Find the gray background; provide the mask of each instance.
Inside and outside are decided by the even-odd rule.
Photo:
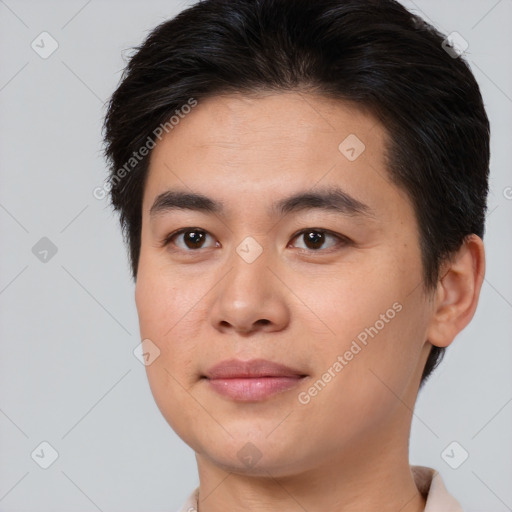
[[[191,4],[177,1],[42,1],[0,0],[0,144],[1,166],[0,208],[1,246],[0,287],[0,511],[175,511],[198,483],[194,453],[173,433],[154,404],[142,365],[132,354],[140,339],[128,263],[117,222],[105,201],[94,199],[92,190],[103,183],[107,169],[101,155],[101,126],[104,104],[118,83],[127,49],[140,43],[151,28]],[[481,87],[492,125],[491,189],[486,237],[487,272],[476,317],[449,348],[446,359],[420,395],[412,427],[410,462],[437,468],[466,511],[500,512],[512,509],[512,414],[511,351],[512,314],[511,231],[512,208],[511,141],[512,98],[511,45],[512,0],[420,0],[403,2],[447,33],[458,31],[469,44],[467,56]],[[49,32],[60,47],[45,60],[30,47],[43,30]],[[42,262],[31,250],[45,236],[58,248]],[[455,470],[440,455],[453,440],[460,444],[450,453],[452,466],[466,450],[470,457]],[[46,440],[59,455],[47,470],[38,465],[51,462],[51,450],[38,446]]]

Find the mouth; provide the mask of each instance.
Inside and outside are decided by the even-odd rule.
[[[304,372],[287,366],[262,359],[255,359],[247,361],[232,359],[220,363],[210,368],[202,378],[206,380],[212,390],[221,395],[236,401],[247,402],[254,402],[261,401],[279,393],[290,390],[298,386],[307,376]]]

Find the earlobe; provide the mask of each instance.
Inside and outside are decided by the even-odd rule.
[[[476,309],[485,272],[485,253],[482,239],[473,233],[467,237],[458,251],[443,265],[434,300],[434,307],[429,327],[427,333],[427,339],[433,346],[446,347],[451,344],[457,334],[465,328],[474,315]]]

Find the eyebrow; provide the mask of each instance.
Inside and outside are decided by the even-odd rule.
[[[287,214],[313,209],[332,211],[349,216],[375,217],[374,211],[366,204],[351,196],[338,187],[330,187],[313,191],[302,191],[273,203],[268,211],[269,216],[283,216]],[[167,190],[156,197],[149,211],[150,217],[154,217],[175,210],[189,210],[202,212],[208,214],[216,214],[221,215],[225,214],[225,204],[201,194],[176,190]]]

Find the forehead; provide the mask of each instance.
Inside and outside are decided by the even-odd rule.
[[[306,152],[310,152],[312,143],[321,151],[337,149],[340,136],[353,134],[363,142],[364,138],[375,149],[384,149],[387,138],[386,130],[373,116],[353,103],[332,99],[322,96],[296,92],[282,92],[284,93],[235,94],[215,96],[199,101],[196,107],[187,114],[174,119],[179,122],[165,135],[163,139],[174,139],[176,144],[184,142],[199,151],[207,146],[216,146],[226,151],[253,148],[278,144],[283,149],[288,145],[295,151],[302,149]],[[153,153],[158,153],[165,144],[158,144]]]
[[[212,97],[201,101],[172,128],[156,145],[151,155],[144,199],[144,212],[149,213],[150,201],[171,185],[201,193],[216,193],[219,200],[228,198],[242,206],[248,195],[260,198],[262,205],[268,199],[277,199],[278,194],[289,195],[296,191],[338,184],[350,195],[367,204],[383,205],[390,200],[392,195],[404,196],[391,181],[386,166],[386,151],[388,135],[385,129],[375,118],[352,104],[304,93],[276,93],[253,95],[232,94]]]

